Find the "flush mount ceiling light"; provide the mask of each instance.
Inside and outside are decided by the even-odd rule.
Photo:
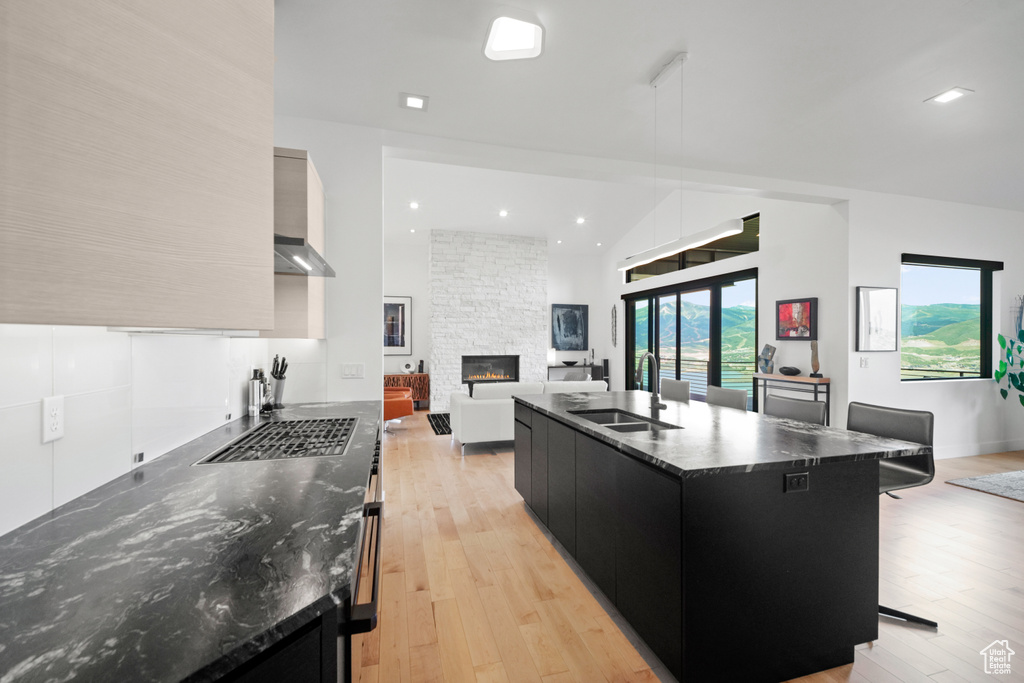
[[[429,103],[429,97],[427,96],[402,92],[399,96],[399,107],[421,111],[426,111]]]
[[[495,61],[535,58],[541,54],[543,45],[543,29],[539,24],[506,16],[502,16],[495,19],[490,26],[484,49],[485,57]]]
[[[972,94],[974,91],[960,87],[955,87],[926,100],[924,101],[939,104],[943,104],[951,102],[969,94]]]
[[[686,236],[633,255],[618,263],[618,270],[623,271],[638,267],[689,249],[695,248],[726,237],[743,233],[743,222],[739,219],[730,219],[710,229]]]

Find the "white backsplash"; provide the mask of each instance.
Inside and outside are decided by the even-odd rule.
[[[247,409],[247,381],[254,365],[268,370],[268,340],[201,336],[131,335],[96,327],[0,325],[0,486],[0,535],[131,470],[133,453],[144,451],[146,463],[224,423],[227,415],[236,420]],[[324,400],[323,342],[300,340],[274,340],[274,347],[285,351],[291,365],[285,401]],[[65,437],[50,444],[41,443],[42,416],[41,399],[53,395],[65,395]]]

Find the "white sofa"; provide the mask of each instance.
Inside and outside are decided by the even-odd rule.
[[[588,381],[516,382],[482,383],[474,386],[473,397],[463,393],[452,393],[450,404],[450,419],[453,439],[459,441],[464,448],[466,444],[500,441],[510,441],[514,439],[514,396],[523,396],[533,394],[607,391],[607,383],[603,381]]]

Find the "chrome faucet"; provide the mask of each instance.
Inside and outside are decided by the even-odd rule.
[[[654,381],[651,399],[651,407],[652,411],[659,409],[668,408],[665,404],[659,402],[660,376],[660,370],[658,361],[656,357],[652,352],[648,351],[641,356],[638,362],[635,381],[637,385],[641,384],[643,377],[643,367],[645,359],[649,359],[654,368]]]

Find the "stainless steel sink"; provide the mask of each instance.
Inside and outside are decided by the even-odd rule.
[[[568,411],[572,414],[577,415],[589,421],[604,425],[624,423],[635,423],[645,419],[640,416],[629,413],[619,410],[583,410],[579,411]]]
[[[568,411],[572,414],[605,427],[614,431],[625,433],[647,431],[657,431],[682,428],[648,417],[616,409],[597,409],[591,410]]]

